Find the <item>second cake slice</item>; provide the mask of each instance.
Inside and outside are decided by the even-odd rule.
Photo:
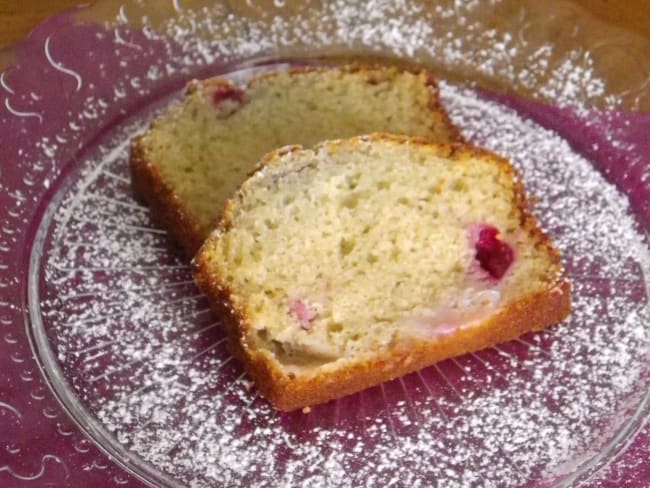
[[[337,68],[302,68],[265,74],[251,80],[245,88],[236,87],[227,80],[216,78],[190,84],[184,100],[153,121],[149,130],[134,141],[131,158],[132,183],[136,194],[150,206],[155,216],[191,257],[219,220],[226,201],[250,173],[263,155],[275,148],[290,144],[313,145],[323,140],[350,137],[378,131],[424,137],[432,141],[445,142],[458,140],[459,136],[440,104],[435,79],[424,70],[411,71],[390,67],[364,68],[341,67]]]

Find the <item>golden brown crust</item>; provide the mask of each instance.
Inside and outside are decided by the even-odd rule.
[[[182,246],[189,261],[194,256],[207,236],[189,210],[184,207],[182,200],[164,180],[158,169],[155,161],[148,160],[141,136],[133,140],[130,164],[132,176],[132,183],[135,196],[148,205],[157,221],[168,231],[171,238]],[[394,76],[404,71],[426,75],[426,86],[430,88],[429,106],[437,122],[432,122],[431,127],[436,127],[441,123],[446,129],[448,139],[455,141],[463,141],[459,130],[453,125],[447,113],[441,105],[437,83],[433,75],[426,70],[415,68],[400,68],[377,65],[346,65],[342,66],[316,66],[294,67],[287,70],[291,74],[325,71],[336,69],[345,73],[362,73],[370,80],[380,69],[383,74],[394,71]],[[212,78],[204,81],[191,81],[186,87],[186,96],[195,92],[202,86],[234,86],[228,79]],[[279,75],[280,70],[259,75],[248,81],[248,88],[266,78]],[[155,119],[151,127],[156,125]],[[215,222],[220,217],[216,215]]]
[[[514,204],[521,213],[522,226],[534,238],[536,245],[544,248],[557,272],[557,279],[549,284],[546,290],[510,304],[479,324],[430,341],[415,341],[372,358],[353,362],[348,359],[341,367],[314,374],[291,377],[283,372],[281,367],[268,351],[251,349],[247,343],[247,335],[250,328],[244,308],[239,305],[217,270],[211,268],[207,252],[213,240],[231,225],[232,211],[238,195],[233,196],[215,235],[207,240],[193,262],[193,275],[198,286],[208,297],[214,311],[221,316],[228,334],[230,347],[234,355],[241,360],[263,396],[278,409],[288,411],[347,395],[417,370],[445,359],[489,347],[519,337],[525,333],[543,329],[564,319],[571,310],[570,284],[564,276],[559,254],[548,237],[541,231],[529,210],[523,187],[516,172],[508,161],[486,150],[462,144],[432,144],[424,139],[384,134],[374,134],[343,140],[326,142],[316,147],[338,145],[356,145],[363,141],[387,140],[400,144],[414,144],[426,146],[437,156],[459,161],[479,157],[488,158],[499,164],[502,171],[514,178]],[[272,164],[278,156],[298,150],[301,146],[291,146],[282,150],[273,152],[262,159],[258,172]],[[246,183],[239,191],[245,191]]]
[[[443,106],[440,97],[440,93],[437,81],[431,73],[426,71],[427,79],[426,83],[430,90],[429,109],[441,120],[439,120],[446,128],[448,132],[448,137],[450,141],[461,143],[465,142],[458,128],[453,124],[449,115],[445,108]]]

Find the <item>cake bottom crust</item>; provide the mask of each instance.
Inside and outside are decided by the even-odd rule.
[[[290,411],[324,402],[357,392],[429,366],[443,360],[490,347],[516,338],[526,333],[541,330],[564,319],[570,313],[570,283],[564,279],[547,290],[521,299],[498,310],[488,318],[467,328],[460,328],[444,336],[429,340],[412,340],[365,360],[346,360],[337,366],[313,373],[295,374],[287,373],[269,351],[249,348],[244,334],[246,319],[232,307],[230,292],[212,277],[207,263],[200,259],[195,261],[195,278],[199,286],[209,297],[211,308],[221,318],[227,334],[230,350],[243,364],[247,372],[254,380],[259,393],[279,410]]]

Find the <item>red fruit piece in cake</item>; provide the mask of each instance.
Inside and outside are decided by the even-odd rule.
[[[302,329],[307,330],[311,329],[313,320],[317,317],[317,312],[315,308],[305,300],[299,299],[294,299],[289,302],[289,307],[291,315],[298,321]]]
[[[214,104],[218,107],[223,102],[227,100],[239,103],[243,102],[245,96],[245,92],[241,89],[231,86],[221,85],[217,86],[212,96]]]
[[[475,257],[482,269],[486,271],[491,277],[498,280],[502,278],[510,267],[514,260],[514,252],[511,246],[500,237],[499,231],[496,227],[488,225],[484,225],[479,227],[475,244],[474,244],[476,252]]]

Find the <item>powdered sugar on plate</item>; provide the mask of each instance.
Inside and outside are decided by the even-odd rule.
[[[312,408],[310,413],[278,414],[256,395],[240,365],[229,354],[218,322],[191,281],[189,269],[168,247],[165,233],[152,222],[146,209],[130,197],[127,140],[143,126],[142,117],[116,128],[70,177],[44,222],[49,228],[44,242],[40,286],[40,308],[44,329],[56,354],[65,382],[61,385],[88,414],[98,440],[110,438],[143,463],[160,472],[162,483],[195,486],[411,486],[545,486],[568,482],[614,453],[614,444],[628,435],[637,413],[646,411],[648,340],[647,274],[650,265],[647,240],[630,212],[626,199],[558,135],[467,89],[443,83],[441,97],[468,140],[508,156],[521,171],[529,192],[539,198],[534,211],[560,248],[573,285],[573,313],[564,325],[487,350],[453,359],[355,395]]]

